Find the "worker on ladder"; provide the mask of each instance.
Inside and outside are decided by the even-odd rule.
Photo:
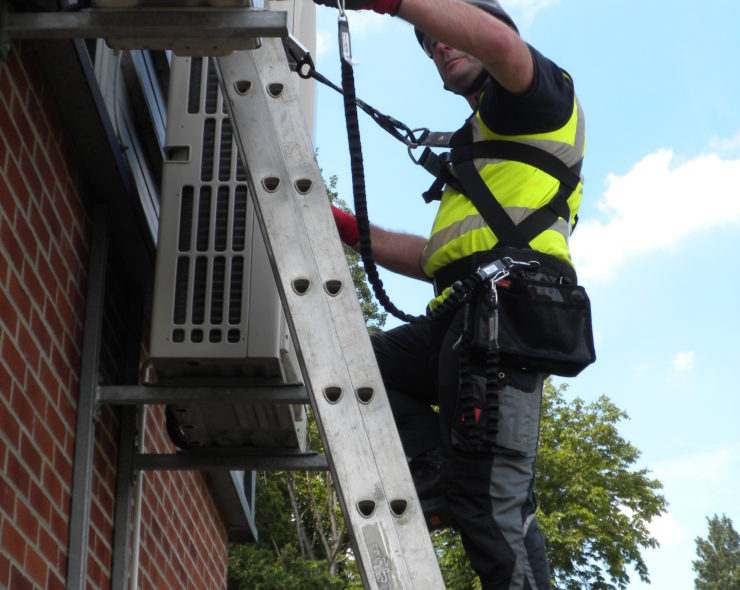
[[[570,75],[521,39],[514,22],[496,0],[346,0],[346,9],[370,9],[400,17],[413,24],[422,48],[432,58],[447,89],[465,98],[474,112],[451,140],[452,159],[442,160],[438,185],[427,199],[441,198],[430,238],[388,231],[371,225],[372,252],[377,263],[393,271],[434,283],[435,295],[428,308],[438,308],[462,281],[491,260],[525,260],[527,280],[558,285],[576,285],[568,244],[582,196],[580,171],[585,147],[584,119]],[[483,589],[550,589],[550,576],[542,534],[535,519],[534,481],[543,385],[547,372],[497,357],[493,373],[487,356],[469,344],[475,337],[471,324],[480,324],[496,303],[496,284],[483,296],[478,296],[433,320],[409,323],[373,337],[373,345],[422,505],[432,525],[455,524]],[[357,249],[358,231],[355,217],[333,208],[341,239]],[[485,200],[496,201],[507,217],[483,212]],[[337,0],[316,0],[334,7]],[[566,168],[564,176],[552,171],[557,167]],[[498,291],[510,283],[498,281]],[[499,332],[486,334],[493,341]]]

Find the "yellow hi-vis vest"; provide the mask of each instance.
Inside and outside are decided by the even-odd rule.
[[[499,240],[468,197],[448,184],[442,195],[440,205],[429,237],[420,260],[424,272],[431,280],[437,271],[455,261],[478,252],[490,250],[498,244]],[[530,164],[509,160],[480,158],[473,162],[486,185],[516,225],[548,203],[559,190],[559,180]],[[502,140],[534,146],[556,157],[570,168],[579,170],[585,151],[585,123],[582,110],[574,93],[572,113],[567,122],[558,129],[541,133],[521,135],[502,135],[488,129],[477,110],[465,124],[472,126],[473,141]],[[561,259],[572,265],[568,242],[582,198],[582,179],[567,200],[571,219],[559,218],[548,228],[529,241],[531,248]],[[446,289],[428,304],[433,310],[447,295],[450,289]]]

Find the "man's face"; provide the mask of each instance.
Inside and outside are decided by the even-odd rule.
[[[463,93],[470,87],[483,68],[482,64],[477,58],[432,39],[427,39],[425,41],[441,77],[447,88],[454,92]]]

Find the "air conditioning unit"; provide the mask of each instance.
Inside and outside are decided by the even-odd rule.
[[[165,152],[149,358],[159,384],[215,385],[289,383],[301,381],[298,365],[266,249],[250,198],[246,169],[240,158],[217,78],[214,60],[204,57],[173,57],[170,78]],[[209,406],[207,411],[198,406],[173,406],[168,413],[186,439],[179,442],[187,446],[222,445],[292,446],[305,447],[305,409],[301,406],[242,405],[235,407]]]

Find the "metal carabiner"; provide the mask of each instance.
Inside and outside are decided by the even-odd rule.
[[[521,261],[512,259],[512,258],[508,256],[501,259],[509,269],[521,269],[526,270],[532,272],[539,270],[540,266],[540,262],[535,260],[525,261]]]
[[[289,59],[289,65],[290,69],[298,74],[301,78],[305,79],[312,78],[316,71],[313,59],[309,51],[293,36],[289,35],[288,37],[283,38],[283,44],[287,55]]]
[[[480,267],[475,273],[484,281],[489,281],[493,284],[505,278],[510,274],[509,270],[512,266],[508,263],[513,261],[507,257],[492,262]]]

